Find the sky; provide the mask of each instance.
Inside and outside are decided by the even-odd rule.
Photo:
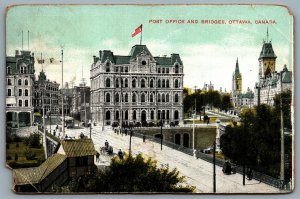
[[[291,71],[293,67],[293,20],[286,7],[277,6],[253,6],[237,5],[233,6],[227,5],[220,6],[186,5],[151,6],[139,5],[132,6],[124,5],[54,5],[44,6],[40,5],[32,6],[13,6],[7,11],[6,26],[6,56],[13,56],[16,50],[22,50],[22,30],[23,32],[23,50],[30,50],[35,53],[35,57],[40,57],[42,53],[46,62],[43,67],[48,79],[61,83],[61,49],[64,49],[64,82],[76,81],[74,85],[78,85],[82,77],[86,79],[88,85],[90,85],[90,68],[93,61],[93,55],[99,56],[99,50],[111,50],[116,55],[128,55],[132,46],[140,43],[140,34],[131,39],[131,34],[139,25],[143,23],[142,43],[146,45],[153,56],[168,56],[172,53],[180,54],[184,67],[184,86],[202,88],[205,83],[213,83],[216,89],[222,88],[230,91],[232,87],[232,75],[235,68],[236,59],[238,58],[243,80],[243,92],[249,87],[253,89],[258,77],[258,58],[262,47],[263,41],[267,39],[267,28],[277,58],[276,71],[280,71],[285,63]],[[200,20],[224,20],[225,24],[202,24]],[[252,24],[229,24],[234,20],[249,20]],[[276,22],[272,24],[255,24],[259,20],[271,20]],[[35,62],[36,76],[42,70],[42,66]],[[184,20],[186,23],[167,23],[169,20]],[[149,20],[162,20],[161,23],[153,23]],[[187,23],[188,20],[198,20],[198,23]],[[49,58],[55,58],[54,62],[50,64]],[[28,31],[30,31],[28,49]]]

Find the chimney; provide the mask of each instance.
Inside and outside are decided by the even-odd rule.
[[[99,58],[101,61],[102,55],[102,51],[99,51]]]
[[[15,54],[18,55],[19,55],[19,50],[15,50]]]
[[[94,63],[96,63],[96,56],[93,56]]]

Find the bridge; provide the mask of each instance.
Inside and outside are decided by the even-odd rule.
[[[164,165],[168,164],[171,169],[177,168],[181,175],[185,176],[186,183],[196,187],[196,193],[213,193],[213,164],[200,158],[198,159],[181,151],[175,149],[169,146],[163,145],[162,150],[160,144],[147,139],[144,143],[142,138],[134,136],[133,135],[131,143],[132,143],[131,150],[133,155],[142,153],[145,156],[157,160],[159,165]],[[243,187],[242,180],[243,178],[241,174],[237,173],[232,175],[224,175],[220,166],[216,166],[216,192],[219,193],[286,193],[284,191],[256,180],[246,181],[246,185]],[[129,149],[129,142],[130,136],[123,134],[117,134],[109,127],[103,131],[101,127],[96,126],[92,128],[91,135],[94,143],[97,150],[104,145],[106,139],[112,147],[116,153],[119,149],[128,153]],[[66,129],[66,134],[70,137],[78,138],[81,132],[90,137],[90,131],[89,127],[84,129]],[[101,165],[109,165],[109,159],[102,157]]]

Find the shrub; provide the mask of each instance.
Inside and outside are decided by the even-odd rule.
[[[35,153],[31,150],[27,148],[26,148],[24,152],[24,156],[25,156],[27,160],[34,160],[36,157],[36,153]]]
[[[34,133],[29,136],[30,137],[25,138],[24,143],[31,148],[41,148],[40,138],[40,134],[36,133]]]

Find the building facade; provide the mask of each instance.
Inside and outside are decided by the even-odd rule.
[[[274,105],[274,99],[275,95],[284,91],[288,90],[292,90],[292,72],[288,70],[286,65],[284,65],[282,70],[279,72],[276,71],[276,61],[277,57],[273,49],[271,41],[263,43],[262,49],[259,58],[258,57],[259,65],[258,81],[255,85],[254,96],[254,101],[255,105],[263,104]]]
[[[20,51],[16,50],[15,56],[7,56],[6,59],[6,122],[8,127],[17,128],[21,127],[30,126],[33,122],[34,118],[33,95],[33,88],[35,77],[34,72],[35,74],[34,62],[35,64],[34,54],[29,51]]]
[[[54,81],[50,81],[46,76],[45,72],[42,70],[39,75],[37,81],[35,81],[34,86],[34,97],[33,101],[34,107],[34,113],[39,112],[42,116],[43,114],[43,107],[45,111],[45,116],[46,114],[53,115],[58,115],[59,113],[59,102],[60,96],[59,87],[59,83],[58,83]]]
[[[179,54],[173,54],[169,57],[165,56],[161,57],[153,57],[146,45],[134,45],[128,56],[123,56],[115,55],[109,50],[99,51],[99,57],[94,56],[94,61],[91,67],[90,73],[91,87],[91,107],[92,121],[100,125],[110,125],[114,122],[120,122],[121,120],[126,123],[134,123],[139,122],[144,123],[153,122],[155,123],[161,120],[166,124],[172,122],[178,123],[183,123],[183,64]]]
[[[76,118],[76,119],[86,123],[87,124],[89,123],[91,119],[90,96],[90,87],[86,86],[85,83],[82,83],[78,85],[80,86],[75,86],[74,89],[73,100],[72,111],[71,111],[74,118]]]
[[[254,103],[254,94],[252,90],[248,87],[247,91],[244,94],[242,91],[242,74],[240,73],[239,66],[238,58],[237,57],[236,63],[235,70],[232,77],[232,88],[231,97],[233,104],[235,108],[250,107],[252,107]]]

